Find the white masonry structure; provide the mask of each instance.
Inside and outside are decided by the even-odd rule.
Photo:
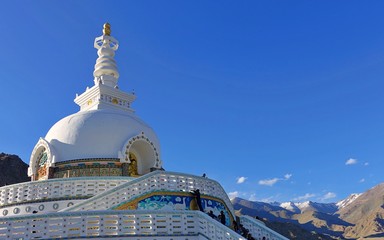
[[[160,240],[171,239],[175,240],[212,239],[246,239],[234,230],[234,221],[241,223],[255,239],[282,240],[286,238],[266,227],[262,222],[247,216],[236,217],[233,207],[226,193],[219,183],[211,179],[180,173],[163,171],[159,141],[153,129],[135,115],[131,105],[135,98],[133,94],[121,91],[118,87],[119,74],[114,56],[119,45],[117,40],[110,36],[110,26],[107,22],[104,27],[102,36],[96,38],[94,44],[98,55],[94,72],[94,86],[75,98],[74,102],[80,106],[79,112],[66,117],[54,124],[45,136],[40,138],[32,151],[28,173],[31,178],[29,182],[0,187],[0,239],[82,239],[86,238],[103,239],[155,239]],[[225,223],[216,219],[213,215],[222,217]]]

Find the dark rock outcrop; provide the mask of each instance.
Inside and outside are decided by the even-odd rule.
[[[17,155],[8,154],[4,153],[0,153],[0,187],[2,186],[14,184],[22,182],[26,182],[31,180],[30,179],[27,174],[28,169],[28,165],[21,160]]]

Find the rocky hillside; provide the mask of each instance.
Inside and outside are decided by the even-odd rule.
[[[346,199],[337,203],[317,203],[308,201],[303,203],[275,203],[253,202],[238,198],[232,200],[235,210],[240,214],[244,214],[265,219],[267,224],[270,224],[271,228],[283,235],[291,239],[309,239],[309,236],[304,237],[304,231],[293,230],[292,225],[305,229],[308,232],[315,232],[319,234],[316,239],[328,239],[327,236],[339,239],[384,239],[384,182],[362,194],[352,194]],[[284,223],[279,225],[278,223]]]
[[[257,217],[265,222],[267,226],[284,236],[290,239],[323,240],[333,239],[332,238],[316,232],[313,233],[314,227],[304,223],[302,225],[299,221],[295,216],[295,212],[292,212],[275,204],[270,204],[262,202],[252,202],[244,199],[238,198],[233,198],[232,201],[234,207],[237,215],[247,215]]]
[[[279,222],[274,222],[264,221],[266,225],[267,226],[277,232],[284,236],[285,236],[290,239],[311,240],[330,240],[335,239],[328,236],[323,235],[308,231],[304,229],[296,224],[285,222],[287,223]]]
[[[348,227],[345,231],[344,237],[354,238],[367,237],[371,238],[384,239],[384,183],[381,183],[362,194],[354,201],[352,203],[341,209],[337,212],[340,218],[353,224],[355,226]]]
[[[17,155],[6,154],[4,153],[0,153],[0,187],[2,186],[23,182],[30,181],[30,179],[27,174],[28,169],[28,165],[21,160]]]

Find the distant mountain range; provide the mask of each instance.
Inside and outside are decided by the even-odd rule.
[[[285,225],[288,228],[294,224],[310,232],[315,232],[321,234],[312,239],[331,239],[328,237],[339,239],[357,239],[361,238],[368,239],[384,239],[384,183],[382,183],[361,194],[352,194],[345,199],[336,203],[319,203],[308,201],[300,203],[288,202],[280,203],[276,202],[272,203],[254,202],[239,198],[232,199],[234,207],[238,214],[244,214],[265,219],[269,223],[277,222],[280,223],[290,223]],[[279,229],[274,229],[291,239],[303,239],[303,236],[295,236],[295,233],[289,229],[284,229],[284,225],[279,225]]]

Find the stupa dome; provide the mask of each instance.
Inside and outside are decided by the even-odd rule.
[[[51,128],[44,139],[50,144],[51,148],[55,150],[53,163],[71,160],[95,158],[120,158],[119,154],[123,151],[125,146],[131,138],[144,136],[143,142],[148,144],[158,152],[160,148],[158,139],[151,127],[150,127],[131,112],[123,111],[119,111],[107,109],[101,110],[93,110],[75,113],[60,120],[55,124]],[[142,151],[141,154],[148,153],[148,151]],[[156,152],[151,151],[153,155]]]

